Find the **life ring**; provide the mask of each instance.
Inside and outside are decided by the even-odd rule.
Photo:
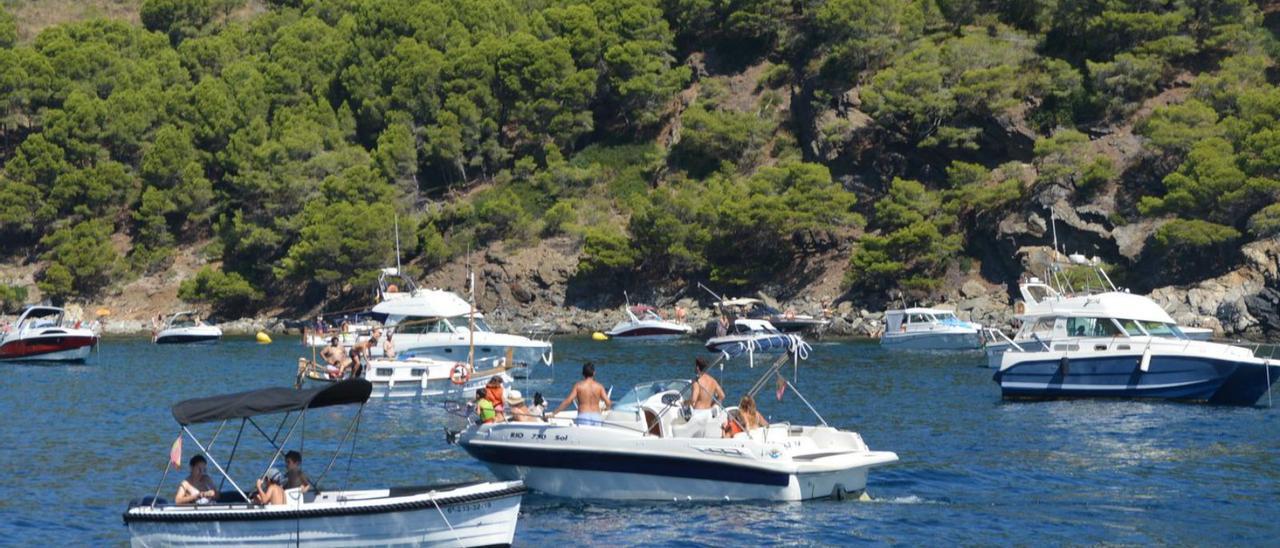
[[[1015,314],[1020,315],[1025,314],[1026,308],[1025,302],[1021,301],[1017,301],[1015,304]]]
[[[450,379],[453,384],[458,385],[463,385],[470,379],[471,375],[470,368],[464,363],[458,362],[452,367],[450,374]]]

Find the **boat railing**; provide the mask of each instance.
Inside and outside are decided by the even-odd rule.
[[[1002,331],[996,328],[990,327],[982,327],[984,339],[993,340],[1002,340],[1007,343],[1020,352],[1026,352],[1024,348],[1009,337]]]

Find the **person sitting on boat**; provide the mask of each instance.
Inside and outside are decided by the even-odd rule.
[[[260,478],[256,481],[256,491],[253,496],[253,503],[261,505],[280,505],[285,504],[285,498],[283,486],[284,476],[278,469],[272,468]]]
[[[204,456],[197,454],[189,458],[189,475],[180,484],[174,498],[177,504],[206,504],[216,499],[218,494],[213,480],[207,473],[207,462]]]
[[[342,378],[345,371],[350,365],[350,360],[340,343],[339,337],[335,336],[330,339],[330,344],[320,351],[320,356],[326,363],[326,368],[331,378]]]
[[[744,395],[740,400],[739,405],[735,413],[730,413],[723,427],[723,437],[731,438],[739,433],[757,428],[768,426],[767,420],[761,415],[756,407],[754,400],[751,395]]]
[[[485,387],[486,397],[492,404],[497,414],[504,414],[505,410],[505,401],[503,392],[502,380],[498,375],[490,378]]]
[[[542,421],[545,413],[546,403],[540,392],[534,392],[532,404],[529,407],[529,413],[534,416],[539,418]]]
[[[488,399],[486,390],[481,388],[476,391],[475,407],[477,418],[484,424],[489,424],[497,422],[497,413],[493,406],[492,402]]]
[[[605,409],[613,407],[603,386],[594,379],[595,367],[592,362],[585,362],[582,369],[583,380],[576,382],[571,392],[552,414],[552,418],[567,407],[571,402],[576,402],[578,411],[575,423],[582,426],[599,426],[603,424],[602,407]]]
[[[706,426],[715,416],[714,409],[719,402],[723,401],[725,394],[718,381],[707,372],[709,365],[702,357],[695,359],[695,369],[696,377],[691,385],[690,406],[692,411],[689,424],[699,426],[691,432],[693,437],[707,437]]]
[[[506,407],[510,414],[510,420],[513,422],[542,422],[539,417],[531,413],[521,393],[517,390],[512,389],[506,393]]]
[[[382,345],[383,355],[389,359],[394,359],[396,356],[396,349],[392,339],[392,334],[388,333]]]
[[[286,467],[286,481],[283,487],[287,490],[292,489],[299,489],[304,493],[310,490],[311,484],[307,475],[302,471],[301,466],[302,458],[301,453],[295,450],[291,450],[286,453],[285,459]]]

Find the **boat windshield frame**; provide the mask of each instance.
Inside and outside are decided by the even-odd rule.
[[[673,390],[683,393],[693,382],[688,379],[665,379],[639,383],[635,385],[621,397],[615,401],[610,411],[631,411],[638,410],[643,402],[652,396]],[[643,392],[649,392],[643,398],[638,395]],[[661,387],[661,390],[654,391],[654,387]],[[631,396],[635,396],[634,401],[630,401]]]

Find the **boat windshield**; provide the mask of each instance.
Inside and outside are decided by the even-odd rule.
[[[443,333],[452,333],[453,329],[446,320],[438,318],[408,317],[396,324],[395,328],[396,334],[420,334]]]
[[[1176,325],[1149,321],[1143,321],[1141,324],[1151,336],[1177,338],[1181,339],[1186,337]]]
[[[1078,337],[1126,337],[1125,332],[1118,327],[1112,319],[1108,318],[1080,317],[1072,317],[1067,319],[1067,329],[1069,336]]]
[[[459,331],[465,331],[470,327],[469,319],[466,315],[462,315],[449,318],[449,322]],[[493,331],[482,318],[478,317],[474,318],[475,332],[491,332]]]
[[[1131,336],[1141,336],[1145,334],[1139,326],[1137,321],[1131,320],[1118,320],[1123,329]]]
[[[673,380],[662,380],[638,384],[624,395],[613,402],[613,409],[621,411],[635,411],[641,403],[654,395],[669,391],[683,391],[691,382],[686,379],[675,379]]]

